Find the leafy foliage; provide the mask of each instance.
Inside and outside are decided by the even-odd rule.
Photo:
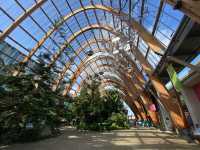
[[[108,126],[108,129],[113,130],[120,129],[129,128],[129,125],[128,124],[126,115],[122,113],[112,113],[112,115],[108,118],[107,122]]]
[[[0,141],[10,142],[17,141],[31,141],[36,139],[41,138],[43,131],[48,127],[51,133],[52,134],[56,134],[58,125],[61,123],[61,120],[64,116],[65,108],[63,102],[69,99],[64,98],[51,90],[50,86],[53,79],[53,74],[51,69],[46,66],[42,61],[35,67],[35,73],[22,73],[18,76],[13,76],[12,74],[13,68],[19,68],[24,70],[24,67],[19,64],[15,65],[5,66],[4,69],[0,75],[0,132]]]
[[[123,103],[121,102],[119,94],[117,91],[109,91],[104,95],[101,94],[99,90],[100,83],[96,80],[92,79],[90,83],[86,84],[85,85],[81,90],[80,95],[74,99],[74,111],[76,118],[76,125],[78,129],[90,130],[101,131],[106,130],[117,129],[128,128],[127,122],[127,118],[123,111],[124,111]]]
[[[123,112],[123,105],[120,99],[119,93],[115,91],[109,91],[103,96],[99,89],[100,82],[94,79],[93,79],[81,89],[80,95],[73,99],[69,97],[65,98],[59,95],[59,91],[52,92],[51,88],[55,77],[55,68],[49,68],[45,63],[45,59],[50,59],[50,57],[45,54],[33,68],[34,72],[27,72],[24,65],[19,64],[7,65],[1,62],[0,79],[0,141],[3,142],[28,141],[36,140],[44,136],[44,131],[48,128],[51,135],[54,135],[58,133],[58,126],[64,121],[69,123],[73,120],[76,120],[75,124],[78,129],[86,129],[98,131],[127,128],[127,119]],[[13,74],[16,70],[20,70],[21,73],[17,76],[13,76]]]

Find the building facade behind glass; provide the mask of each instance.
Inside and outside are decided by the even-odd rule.
[[[4,64],[8,65],[6,64],[11,64],[16,63],[23,60],[23,57],[21,53],[15,48],[10,45],[4,41],[0,43],[0,58],[4,63]]]

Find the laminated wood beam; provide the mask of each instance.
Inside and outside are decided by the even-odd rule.
[[[85,64],[87,61],[89,57],[88,55],[83,61],[84,62],[80,62],[82,63],[80,64],[75,72],[72,77],[71,80],[71,85],[69,85],[66,86],[63,92],[64,97],[67,93],[68,93],[71,88],[71,86],[72,84],[73,85],[76,80],[80,74],[83,69],[83,68],[85,65]],[[91,63],[91,60],[98,58],[98,57],[99,56],[95,57],[89,60]],[[99,60],[101,59],[105,59],[101,57],[100,56]],[[105,55],[104,57],[106,57]]]
[[[54,84],[53,87],[54,92],[58,87],[60,83],[63,79],[67,71],[70,67],[71,66],[71,62],[67,62],[64,67],[63,69],[59,74],[58,79],[56,79]],[[91,39],[87,41],[88,42],[83,43],[81,47],[76,50],[76,55],[78,55],[83,51],[89,46],[92,44],[96,43],[97,42],[109,42],[109,40],[99,39]]]
[[[172,101],[172,97],[160,80],[159,81],[158,77],[152,75],[152,72],[144,68],[144,72],[145,70],[149,76],[152,83],[154,87],[157,92],[157,94],[160,100],[169,112],[173,122],[174,126],[178,128],[186,128],[188,127],[187,122],[184,115],[182,110],[181,107],[177,101],[173,102]],[[144,61],[142,64],[142,66],[151,66],[146,62]],[[144,57],[142,54],[140,55]],[[180,109],[177,109],[178,108]]]
[[[124,99],[131,109],[136,115],[139,120],[144,119],[146,118],[145,114],[143,110],[142,108],[141,110],[141,106],[140,104],[136,102],[136,103],[134,102],[135,98],[133,94],[130,92],[128,88],[121,83],[115,80],[111,79],[106,79],[101,82],[103,83],[109,83],[118,85],[121,91],[122,90],[125,94],[126,95],[121,95]]]
[[[173,123],[175,127],[182,129],[184,128],[188,128],[188,125],[183,111],[180,105],[177,100],[178,99],[173,99],[169,92],[167,90],[164,85],[159,79],[159,78],[155,76],[151,76],[150,78],[151,82],[157,93],[158,97],[163,105],[164,105],[166,109],[169,113],[171,117]]]
[[[130,75],[131,74],[126,73],[122,75],[124,75],[124,76],[123,80],[127,83],[124,83],[127,85],[130,90],[137,92],[138,98],[138,102],[141,102],[144,107],[150,116],[150,117],[152,120],[154,124],[154,125],[158,125],[159,123],[158,114],[155,112],[150,111],[149,108],[150,105],[154,103],[152,101],[149,97],[144,91],[144,90],[141,86],[141,85],[137,83],[138,80],[137,79],[133,79]],[[136,69],[137,68],[133,69],[136,70]],[[123,73],[122,71],[121,73]]]
[[[127,86],[122,87],[126,90],[123,90],[126,94],[128,97],[127,97],[132,104],[136,109],[136,111],[137,109],[140,116],[143,120],[146,120],[146,115],[141,104],[137,101],[137,99],[134,94],[129,90]],[[109,82],[113,82],[119,85],[120,86],[124,86],[122,85],[118,82],[115,81],[111,79],[110,79],[106,81]]]
[[[67,86],[64,91],[64,95],[68,93],[70,90],[72,85],[73,85],[77,78],[80,74],[83,69],[82,67],[84,67],[85,60],[86,61],[89,57],[88,55],[83,61],[78,67],[78,68],[75,72],[72,78],[72,84]],[[145,82],[143,78],[141,73],[138,72],[140,71],[135,71],[135,72],[138,76],[139,79],[142,80],[143,84]],[[110,56],[109,56],[106,58],[114,60],[114,58]],[[136,66],[134,66],[135,68],[136,70]]]
[[[97,9],[105,11],[113,14],[114,15],[118,16],[119,18],[120,19],[126,22],[133,30],[137,31],[139,35],[143,38],[144,42],[145,40],[149,46],[153,50],[158,53],[163,54],[163,50],[166,48],[152,35],[142,26],[136,21],[133,19],[129,20],[128,14],[126,14],[118,10],[111,7],[100,5],[89,5],[91,6],[86,6],[73,11],[73,13],[68,14],[60,19],[57,26],[56,27],[52,27],[44,36],[35,46],[31,51],[28,56],[23,61],[23,62],[27,62],[34,54],[38,49],[51,35],[54,32],[66,21],[69,19],[73,16],[84,11],[93,9]],[[62,52],[62,47],[66,47],[63,45],[58,53]],[[72,38],[74,37],[70,37],[70,39]],[[70,41],[68,40],[67,40],[68,42]],[[57,56],[58,55],[54,56],[57,57]]]
[[[177,100],[173,101],[172,97],[168,91],[165,86],[161,81],[156,75],[153,75],[153,69],[149,63],[147,61],[140,51],[134,49],[133,52],[137,52],[133,55],[138,56],[135,58],[139,58],[140,63],[146,73],[147,73],[152,84],[155,89],[160,100],[165,107],[167,111],[168,111],[170,115],[172,120],[175,127],[183,129],[184,128],[188,128],[188,126],[187,122],[180,105]],[[132,62],[133,65],[136,62]],[[178,108],[180,109],[177,109]]]
[[[150,76],[153,72],[153,68],[152,67],[147,61],[140,51],[136,48],[133,50],[132,51],[136,58],[137,58],[144,69],[146,73],[147,72]],[[91,29],[92,28],[99,28],[104,29],[114,34],[115,35],[119,34],[115,31],[114,30],[112,27],[106,25],[104,26],[98,24],[94,24],[96,25],[85,27],[81,32],[79,31],[75,34],[78,35],[82,33],[80,32],[84,33],[82,32],[87,31]],[[65,67],[62,72],[61,74],[61,78],[57,81],[56,82],[56,88],[57,88],[59,83],[62,79],[65,76],[63,76],[67,70],[66,67]],[[78,54],[82,51],[83,51],[85,47],[86,47],[88,43],[86,42],[87,43],[83,45],[85,46],[77,50],[77,54]],[[53,58],[57,59],[59,56],[57,53],[56,56]],[[70,39],[74,39],[74,35],[73,37]],[[69,66],[70,66],[70,64],[66,65]],[[108,40],[107,42],[109,42]]]
[[[149,64],[145,58],[138,49],[134,48],[136,49],[132,51],[135,56],[140,62],[142,66],[145,70],[147,73],[147,70],[149,74],[153,73],[153,69],[150,64]],[[113,33],[115,35],[119,34],[115,31],[114,30],[111,26],[105,25],[93,24],[95,25],[88,26],[83,29],[82,30],[75,33],[76,36],[77,34],[77,36],[89,30],[96,28],[98,28],[106,30],[109,32]],[[54,57],[54,61],[51,64],[56,61],[61,53],[57,53]],[[76,37],[74,36],[70,38],[70,42],[71,41]],[[84,48],[80,49],[79,48],[78,52],[84,50]],[[77,70],[78,72],[79,68],[79,66]],[[59,81],[58,83],[57,81],[57,87],[58,85]],[[63,50],[64,50],[64,48],[60,49]],[[66,72],[66,69],[63,70]],[[66,95],[66,91],[65,89],[65,93]],[[73,81],[73,78],[72,79]]]
[[[180,1],[176,0],[165,0],[165,1],[173,6],[174,6],[174,8],[182,11],[188,16],[192,19],[200,24],[200,12],[199,14],[200,6],[200,1],[198,0],[178,0]]]
[[[154,76],[152,76],[153,70],[153,69],[149,63],[147,61],[140,51],[135,48],[135,49],[131,51],[133,52],[135,56],[140,62],[144,70],[149,76],[152,83],[157,92],[160,99],[163,104],[170,113],[170,117],[171,116],[175,126],[179,128],[187,128],[186,120],[185,119],[183,115],[182,116],[183,112],[180,110],[182,109],[177,109],[175,108],[180,107],[178,104],[178,103],[173,104],[171,101],[172,98],[169,93],[164,86],[158,78]],[[96,24],[94,25],[88,26],[86,27],[82,30],[77,32],[75,35],[77,35],[77,36],[81,34],[85,31],[98,28],[100,29],[104,29],[116,35],[117,34],[113,29],[112,27],[106,25],[102,25]],[[76,79],[78,73],[79,74],[83,65],[82,63],[79,68],[78,66],[77,73],[72,78],[73,83]],[[71,86],[67,86],[67,87],[64,91],[64,96],[69,91],[70,87]],[[156,87],[157,85],[153,83],[158,83],[159,81],[159,86],[162,86],[162,90]],[[167,93],[168,98],[164,97],[163,98],[162,92]],[[54,60],[56,60],[59,56],[60,52],[58,55],[57,53]],[[72,40],[76,37],[74,36],[69,39],[73,39]],[[176,119],[178,118],[174,116],[177,116],[182,119]],[[156,78],[156,82],[154,81]],[[176,105],[175,106],[175,107],[172,106]],[[168,101],[170,102],[167,102]]]
[[[24,13],[15,20],[10,26],[5,29],[5,31],[2,31],[4,32],[0,34],[0,41],[3,41],[16,27],[20,24],[29,16],[36,10],[44,4],[47,0],[38,0],[37,3],[30,8],[25,11],[25,13]]]
[[[142,102],[141,100],[143,106],[145,107],[146,111],[148,111],[150,116],[152,120],[155,125],[158,125],[159,122],[158,119],[156,112],[149,112],[148,108],[151,103],[152,105],[152,102],[148,96],[144,94],[141,87],[139,88],[141,89],[137,88],[133,88],[135,87],[135,83],[126,76],[122,75],[127,73],[124,72],[126,71],[119,71],[119,72],[121,76],[119,77],[122,77],[122,81],[126,82],[125,83],[126,88],[129,89],[130,94],[129,92],[128,94],[135,97],[133,98],[136,99],[141,95],[136,93],[143,93],[141,94],[143,99],[142,98]],[[142,111],[140,115],[141,115],[143,119],[146,119],[146,114],[144,112],[143,108],[139,102],[132,102],[138,107],[136,108]],[[100,67],[105,66],[109,67],[113,67],[115,66],[108,64],[103,65],[97,66]],[[78,90],[83,85],[81,84],[80,84]]]

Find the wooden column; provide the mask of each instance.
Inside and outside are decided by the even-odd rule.
[[[143,120],[146,120],[147,119],[146,114],[144,111],[143,107],[142,106],[138,101],[137,99],[133,99],[133,102],[139,111],[141,116]]]
[[[158,125],[159,124],[159,120],[156,112],[153,112],[149,110],[149,106],[154,103],[152,101],[149,96],[150,95],[146,95],[148,94],[144,92],[142,87],[141,86],[137,81],[140,81],[136,79],[132,80],[130,76],[128,75],[127,74],[127,78],[132,87],[132,88],[134,91],[138,91],[139,99],[142,103],[144,106],[146,110],[150,116],[152,120],[154,125]]]
[[[165,107],[168,112],[169,112],[174,125],[174,127],[179,128],[186,128],[188,127],[186,119],[183,113],[182,109],[179,108],[182,107],[175,102],[178,100],[173,101],[170,94],[165,87],[165,86],[160,80],[157,76],[153,75],[153,69],[152,67],[147,61],[143,55],[138,49],[135,49],[131,52],[133,52],[135,56],[139,61],[144,70],[148,75],[152,84],[155,89],[160,100]],[[132,64],[135,65],[135,62],[132,61]],[[143,76],[140,72],[140,76],[142,77]]]
[[[139,110],[140,114],[141,115],[143,120],[146,120],[146,114],[142,106],[138,101],[138,96],[139,92],[138,94],[139,91],[137,89],[133,90],[131,82],[129,82],[124,74],[122,74],[122,78],[125,84],[127,89],[129,89],[130,93],[134,96],[131,97],[133,102],[137,108]]]
[[[135,105],[132,101],[130,97],[131,96],[126,95],[125,97],[124,95],[124,100],[125,98],[126,102],[134,113],[135,117],[136,115],[137,120],[141,120],[142,118],[142,116],[141,116],[139,111]]]
[[[140,98],[143,103],[145,108],[147,109],[148,113],[151,118],[154,125],[159,125],[159,120],[157,112],[153,112],[149,110],[149,106],[154,103],[152,101],[151,99],[150,99],[148,95],[143,92],[140,94]]]
[[[157,92],[157,94],[160,100],[165,107],[168,111],[171,117],[173,123],[175,127],[180,128],[188,128],[188,125],[185,117],[180,105],[178,104],[177,99],[173,99],[172,97],[161,82],[157,77],[153,76],[150,77],[152,83],[154,87]]]
[[[120,89],[122,89],[126,95],[126,97],[125,97],[128,101],[129,102],[129,106],[131,106],[135,111],[133,112],[135,112],[139,115],[137,116],[141,116],[138,118],[142,118],[144,120],[146,119],[146,115],[140,103],[138,102],[137,101],[136,96],[131,90],[130,92],[130,88],[127,87],[129,86],[124,86],[124,85],[118,82],[111,79],[107,80],[103,82],[110,82],[118,84],[120,87]]]

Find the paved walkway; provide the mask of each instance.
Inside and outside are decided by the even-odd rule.
[[[66,129],[62,135],[58,137],[44,140],[32,143],[20,144],[9,146],[5,146],[0,148],[0,150],[142,150],[140,149],[148,150],[152,149],[153,150],[189,150],[196,149],[200,150],[200,146],[195,144],[190,144],[185,140],[180,138],[175,135],[168,133],[163,133],[158,130],[152,129],[137,129],[133,129],[108,132],[101,133],[91,132],[79,132],[73,129]]]

